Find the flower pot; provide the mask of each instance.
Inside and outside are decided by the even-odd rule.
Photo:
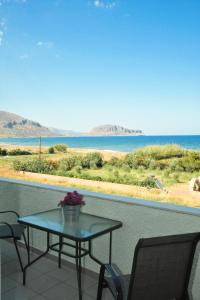
[[[64,205],[66,206],[62,207],[62,210],[64,221],[70,223],[77,222],[79,219],[81,205]]]

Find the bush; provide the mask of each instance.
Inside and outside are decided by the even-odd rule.
[[[82,171],[82,167],[78,165],[75,167],[75,171],[79,174],[81,174]]]
[[[60,160],[59,166],[59,170],[63,172],[69,171],[73,168],[74,168],[77,162],[77,157],[75,156],[68,156],[70,157]]]
[[[18,161],[14,161],[13,166],[15,170],[20,171],[24,171],[36,173],[52,174],[54,172],[55,168],[55,167],[52,161],[48,161],[43,159],[33,159],[35,160],[22,161],[16,160]]]
[[[180,182],[179,177],[180,176],[176,173],[174,174],[173,175],[173,179],[175,183],[179,183]]]
[[[54,148],[56,151],[66,153],[67,151],[67,146],[63,144],[58,144],[54,146]]]
[[[142,158],[147,157],[151,159],[158,160],[173,158],[180,158],[186,155],[187,151],[177,145],[168,145],[160,146],[154,145],[152,146],[147,146],[141,149],[136,150],[134,153],[136,156]]]
[[[54,154],[55,152],[55,151],[54,147],[50,147],[48,150],[49,155],[50,154]]]
[[[130,173],[131,169],[130,168],[127,164],[123,164],[122,166],[122,170],[125,172]]]
[[[108,162],[109,165],[112,166],[121,167],[123,163],[123,162],[120,158],[114,157],[112,157]]]
[[[6,156],[8,153],[6,149],[4,149],[0,148],[0,156]]]
[[[169,177],[170,173],[170,171],[171,170],[167,169],[163,172],[164,177]]]
[[[148,169],[150,165],[151,161],[151,159],[147,156],[138,156],[137,153],[133,153],[135,152],[131,153],[130,153],[125,156],[124,160],[124,164],[128,165],[130,168],[134,169],[138,169],[140,167],[145,167],[143,168]]]
[[[154,180],[152,177],[148,177],[142,181],[141,180],[139,185],[145,187],[156,188],[156,185]]]
[[[31,152],[25,150],[17,149],[12,149],[14,150],[10,150],[8,153],[8,155],[12,156],[27,155],[31,155]]]
[[[125,156],[124,160],[124,164],[128,165],[131,169],[136,169],[141,165],[141,161],[137,159],[137,157],[133,154],[135,153],[129,153]]]
[[[101,153],[97,152],[92,152],[90,153],[89,153],[81,159],[81,164],[83,168],[88,168],[88,169],[96,167],[96,168],[100,168],[103,167],[104,163],[103,158]]]
[[[169,168],[172,170],[170,171],[185,172],[196,172],[200,171],[200,157],[198,153],[191,152],[188,152],[187,156],[183,157],[179,159],[174,160],[169,163]]]
[[[115,178],[116,177],[119,177],[119,171],[118,170],[114,170],[113,174]]]

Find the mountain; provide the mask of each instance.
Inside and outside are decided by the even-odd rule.
[[[102,125],[94,128],[90,131],[90,135],[97,136],[138,136],[143,135],[143,132],[140,130],[136,130],[125,128],[121,126],[113,125]]]
[[[41,125],[40,123],[33,121],[27,119],[15,114],[3,111],[0,111],[0,136],[3,137],[27,137],[34,136],[32,137],[39,136],[56,136],[49,129]]]
[[[143,134],[141,130],[134,130],[125,128],[121,126],[113,125],[103,125],[93,128],[89,133],[77,132],[70,130],[65,130],[53,128],[48,128],[43,126],[39,123],[22,117],[18,115],[8,112],[0,111],[0,137],[35,137],[44,136],[49,137],[64,136],[68,137],[89,136],[138,136]]]

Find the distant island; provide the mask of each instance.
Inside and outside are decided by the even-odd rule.
[[[113,125],[102,125],[97,127],[96,127],[91,130],[90,135],[101,136],[137,136],[144,135],[142,131],[140,130],[136,130],[125,128],[121,126]]]
[[[89,132],[77,132],[70,130],[66,130],[46,127],[37,122],[28,119],[10,112],[0,111],[0,137],[37,137],[41,136],[50,137],[63,136],[67,137],[90,136],[137,136],[144,135],[141,130],[135,130],[126,128],[121,126],[113,125],[104,125],[98,126],[94,128]]]

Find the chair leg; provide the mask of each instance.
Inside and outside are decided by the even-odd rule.
[[[13,239],[16,250],[18,258],[22,272],[23,272],[23,266],[20,254],[17,243],[17,241],[14,237]]]
[[[26,238],[24,233],[21,235],[23,235],[24,243],[25,241],[25,246],[28,252],[28,246]]]
[[[102,293],[104,286],[104,279],[105,267],[103,264],[100,269],[100,272],[98,285],[97,300],[101,300],[102,298]]]
[[[30,251],[26,238],[24,232],[22,235],[24,240],[25,246],[27,251],[28,259],[28,265],[30,262]]]

